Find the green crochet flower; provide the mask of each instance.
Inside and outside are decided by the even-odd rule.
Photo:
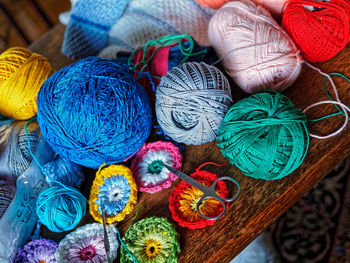
[[[177,263],[177,254],[181,251],[178,239],[178,235],[173,226],[166,218],[155,217],[151,217],[139,221],[130,227],[123,238],[125,244],[129,250],[137,259],[141,263]],[[121,249],[121,263],[133,262],[131,258],[123,246]]]

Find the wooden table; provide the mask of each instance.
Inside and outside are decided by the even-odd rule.
[[[343,133],[333,138],[326,140],[311,139],[308,153],[302,165],[293,173],[285,178],[275,181],[266,181],[253,179],[245,176],[234,166],[228,165],[218,168],[210,167],[210,171],[223,175],[234,176],[241,185],[242,193],[236,201],[230,204],[229,209],[225,215],[212,226],[196,230],[191,230],[181,227],[172,219],[168,206],[168,197],[172,188],[153,194],[139,193],[137,206],[141,207],[138,220],[152,215],[167,217],[175,226],[180,235],[180,240],[182,252],[179,256],[179,262],[228,262],[251,242],[316,184],[335,166],[350,153],[350,124]],[[303,109],[310,104],[327,99],[322,87],[323,77],[306,66],[304,66],[301,74],[295,85],[284,92],[298,107]],[[60,49],[65,28],[61,25],[57,25],[38,41],[33,44],[30,49],[43,55],[48,58],[54,68],[58,70],[73,61],[60,54]],[[209,161],[223,163],[227,161],[221,154],[220,150],[215,141],[198,146],[186,146],[184,152],[183,172],[190,174],[202,163]],[[349,46],[334,58],[325,63],[315,65],[325,72],[338,72],[350,76],[350,65],[348,61],[350,54]],[[316,133],[328,133],[339,127],[344,119],[340,115],[317,123],[310,123],[310,129]],[[335,77],[341,100],[348,105],[350,104],[350,83]],[[335,111],[334,106],[320,106],[309,114],[309,118],[323,116]],[[136,209],[117,225],[124,234],[136,213]],[[93,175],[90,170],[81,191],[88,197]],[[64,237],[66,233],[55,234],[43,229],[42,235],[58,241]],[[79,225],[82,225],[94,221],[88,213]],[[233,89],[233,94],[239,92]],[[155,140],[154,135],[150,140]]]

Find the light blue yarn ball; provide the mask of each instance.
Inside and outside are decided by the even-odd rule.
[[[68,160],[87,167],[98,168],[104,163],[110,164],[122,162],[133,154],[144,144],[150,133],[152,122],[152,111],[149,99],[143,87],[136,81],[126,65],[113,62],[109,60],[96,57],[89,57],[64,68],[54,74],[44,82],[38,94],[37,100],[38,114],[38,120],[43,136],[55,152]]]
[[[50,231],[55,232],[59,232],[68,231],[74,229],[78,224],[86,213],[86,208],[87,200],[79,191],[74,188],[66,186],[58,182],[55,183],[57,184],[41,192],[38,197],[36,204],[36,212],[39,219],[41,223],[47,227]]]
[[[231,89],[228,80],[219,69],[203,62],[186,62],[179,66],[172,68],[161,80],[156,92],[156,103],[155,108],[158,122],[166,135],[170,137],[175,141],[180,143],[198,145],[212,141],[216,138],[221,124],[232,103]]]

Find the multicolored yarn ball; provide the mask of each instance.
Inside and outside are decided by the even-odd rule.
[[[179,148],[170,142],[157,141],[152,143],[145,144],[135,156],[131,164],[131,170],[132,170],[140,192],[154,193],[170,187],[172,182],[176,180],[177,176],[168,171],[164,164],[167,164],[176,169],[181,170],[182,164],[182,156],[179,151]]]
[[[153,263],[158,262],[177,263],[177,256],[180,252],[180,245],[178,241],[178,235],[173,226],[166,218],[156,217],[150,217],[139,221],[132,225],[127,231],[125,235],[122,239],[128,249],[136,258],[141,263]],[[133,262],[130,256],[127,252],[124,247],[121,247],[121,254],[120,263]]]
[[[7,209],[10,205],[16,194],[16,187],[15,182],[4,177],[1,177],[0,180],[0,220],[5,213]]]
[[[78,228],[74,232],[70,233],[60,242],[57,250],[55,255],[58,262],[63,263],[93,263],[103,263],[107,262],[107,257],[105,248],[104,243],[104,229],[102,224],[95,223],[91,224],[87,224]],[[117,257],[119,243],[117,239],[117,231],[116,226],[112,225],[107,225],[107,230],[108,238],[110,246],[110,252],[111,260],[114,261]]]
[[[217,220],[209,220],[200,216],[196,209],[198,202],[203,195],[203,192],[184,181],[182,181],[177,185],[175,186],[169,198],[169,208],[173,218],[180,226],[192,229],[203,228],[209,225],[213,225]],[[201,213],[207,216],[212,217],[219,215],[222,211],[223,208],[221,203],[214,199],[206,199],[200,206]],[[190,176],[202,184],[208,187],[213,184],[215,180],[219,178],[217,174],[202,170],[203,165],[201,165]],[[225,198],[229,197],[230,193],[224,181],[219,181],[217,185],[217,194]]]
[[[285,5],[283,15],[282,24],[300,48],[304,59],[311,62],[323,62],[333,57],[345,47],[350,42],[350,4],[348,0],[332,0],[328,1],[312,0],[289,0]]]
[[[103,206],[103,210],[106,214],[106,223],[110,224],[115,222],[122,221],[125,217],[128,214],[132,211],[137,200],[137,187],[131,171],[130,169],[123,165],[111,165],[104,168],[100,168],[97,173],[90,191],[89,204],[90,213],[96,221],[102,223],[101,208],[101,202]]]
[[[272,180],[280,179],[288,175],[298,168],[305,158],[309,144],[309,137],[306,117],[302,110],[296,108],[290,100],[285,96],[277,92],[275,93],[261,93],[253,95],[238,102],[231,107],[224,119],[217,138],[218,144],[221,148],[222,153],[231,163],[235,165],[246,175],[257,179]]]
[[[39,92],[37,101],[38,105],[38,120],[44,137],[55,152],[72,162],[85,166],[97,169],[103,163],[117,163],[123,161],[135,153],[143,144],[150,134],[152,122],[152,112],[150,103],[146,93],[141,85],[136,81],[126,65],[115,63],[109,60],[95,57],[89,57],[64,68],[54,74],[44,83]]]
[[[53,72],[53,70],[47,59],[40,55],[32,52],[24,48],[18,47],[14,47],[7,50],[0,55],[0,113],[5,116],[20,120],[26,120],[35,116],[37,112],[36,98],[39,90],[42,84]]]
[[[299,54],[298,49],[290,37],[278,24],[265,9],[248,0],[237,0],[225,4],[212,18],[209,24],[208,34],[210,42],[217,52],[218,56],[222,58],[226,72],[230,75],[240,88],[249,93],[256,93],[265,90],[273,90],[282,91],[293,84],[297,78],[302,67],[302,58]]]
[[[66,186],[61,183],[57,182],[55,186],[48,188],[40,193],[36,202],[36,212],[39,219],[41,223],[47,227],[50,231],[55,232],[59,232],[68,231],[74,229],[82,219],[86,212],[86,205],[87,201],[83,195],[79,191],[74,188]]]
[[[158,122],[165,133],[175,141],[180,143],[198,145],[215,140],[222,121],[232,102],[231,89],[228,80],[220,70],[213,66],[204,63],[188,62],[169,71],[161,80],[156,93],[156,113]]]
[[[28,242],[23,248],[19,248],[16,253],[16,256],[13,262],[16,263],[54,263],[56,262],[55,253],[58,247],[58,244],[51,240],[45,239],[39,239]]]

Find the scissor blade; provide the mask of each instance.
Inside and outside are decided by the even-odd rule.
[[[163,165],[169,170],[169,171],[177,176],[181,179],[185,181],[191,185],[202,191],[204,194],[207,190],[207,187],[206,187],[194,179],[178,170],[174,168],[169,166],[166,164]]]
[[[101,211],[103,224],[104,232],[104,243],[107,259],[108,263],[112,263],[110,257],[110,245],[107,230],[105,218],[105,213],[103,209],[102,203],[102,201],[100,205],[101,207]]]

